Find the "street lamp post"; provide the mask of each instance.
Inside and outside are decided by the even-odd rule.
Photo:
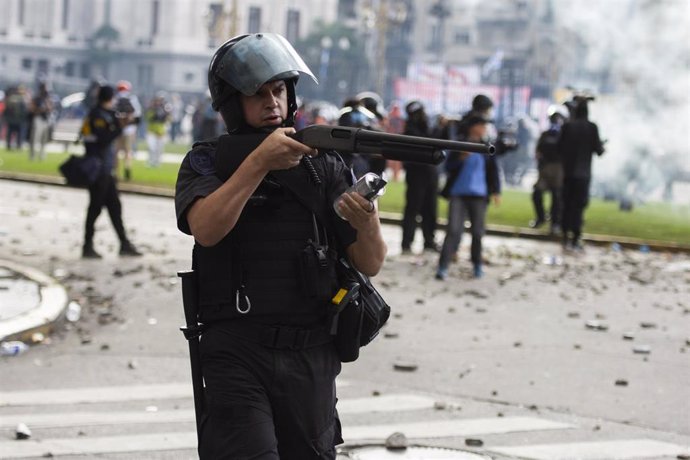
[[[322,98],[324,98],[328,90],[327,86],[328,74],[328,70],[330,59],[331,49],[333,45],[333,39],[327,35],[321,38],[321,52],[319,64],[319,80],[321,88],[322,94]]]

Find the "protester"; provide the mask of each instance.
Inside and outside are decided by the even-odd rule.
[[[185,113],[185,105],[179,93],[174,93],[171,95],[170,110],[170,141],[174,144],[182,133],[182,123]]]
[[[170,119],[171,108],[169,102],[167,104],[164,93],[158,93],[152,100],[145,113],[145,117],[147,125],[147,140],[149,153],[148,166],[157,168],[160,164],[165,142],[165,137]]]
[[[469,216],[472,237],[471,256],[474,278],[483,277],[482,240],[485,229],[485,217],[489,200],[493,199],[495,206],[500,204],[500,180],[494,155],[464,152],[451,152],[446,162],[446,170],[450,184],[448,192],[449,205],[448,212],[448,227],[440,255],[436,278],[443,281],[447,278],[449,265],[459,245],[464,228],[464,222]],[[487,119],[476,115],[465,119],[468,142],[481,142],[486,135]]]
[[[116,153],[113,147],[113,142],[122,132],[123,127],[133,122],[133,118],[131,114],[118,119],[114,110],[114,98],[115,92],[112,86],[105,85],[100,88],[97,98],[97,106],[91,110],[85,119],[82,128],[82,136],[85,148],[85,156],[96,156],[100,161],[99,173],[94,183],[89,186],[89,195],[90,199],[86,217],[84,243],[82,253],[82,258],[97,259],[103,258],[94,248],[95,222],[105,206],[120,242],[119,255],[124,256],[138,256],[142,255],[128,239],[122,219],[122,209],[118,191],[116,179],[113,174]]]
[[[31,116],[31,135],[29,145],[29,159],[32,160],[36,159],[41,160],[45,160],[45,148],[49,138],[49,131],[53,106],[51,95],[45,82],[40,82],[38,88],[38,93],[32,99],[29,108],[29,112]]]
[[[403,134],[405,127],[405,119],[402,112],[400,102],[394,101],[390,107],[384,128],[386,132],[393,134]],[[393,181],[399,181],[402,165],[401,161],[391,160],[387,160],[387,167],[391,172]]]
[[[230,135],[199,144],[183,159],[176,187],[176,209],[179,229],[195,238],[193,259],[200,310],[199,317],[205,328],[201,338],[201,364],[206,398],[199,439],[199,454],[202,459],[235,458],[257,458],[290,460],[335,459],[335,445],[343,442],[336,407],[335,379],[342,367],[329,330],[328,305],[338,286],[334,270],[336,250],[364,274],[375,275],[382,266],[386,251],[375,206],[356,193],[344,194],[352,174],[335,155],[315,151],[290,137],[297,107],[295,85],[300,73],[316,80],[292,46],[277,33],[242,35],[226,42],[214,53],[209,69],[209,84],[214,108],[220,111]],[[332,208],[335,198],[344,197],[337,210],[348,220],[340,219]]]
[[[137,136],[138,124],[142,115],[142,107],[136,95],[132,91],[132,86],[130,82],[125,80],[119,80],[116,85],[117,93],[115,97],[115,112],[133,117],[135,122],[124,127],[122,133],[116,140],[116,159],[120,158],[118,153],[122,152],[123,164],[123,175],[125,181],[130,181],[132,177],[132,162],[137,143]]]

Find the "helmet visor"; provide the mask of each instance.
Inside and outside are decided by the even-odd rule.
[[[270,81],[297,77],[301,73],[310,77],[314,82],[319,84],[316,78],[289,42],[283,37],[277,34],[268,33],[250,35],[236,43],[224,55],[216,70],[216,75],[240,92],[248,96],[254,95],[262,85]]]

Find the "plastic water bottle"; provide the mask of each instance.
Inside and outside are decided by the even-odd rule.
[[[372,203],[378,196],[385,194],[385,186],[388,182],[376,174],[371,172],[365,174],[344,192],[345,193],[357,192],[360,195]],[[342,199],[342,197],[338,197],[335,201],[333,206],[337,215],[344,220],[346,220],[340,213],[338,209],[338,204]]]
[[[23,342],[19,341],[7,341],[0,343],[0,356],[15,356],[20,354],[24,352],[28,349],[28,345]]]

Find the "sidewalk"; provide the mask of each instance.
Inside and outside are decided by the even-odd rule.
[[[8,261],[0,259],[0,303],[3,307],[0,311],[0,341],[17,340],[25,342],[31,342],[35,333],[46,335],[50,332],[54,324],[63,316],[69,300],[65,288],[52,278],[37,270]]]

